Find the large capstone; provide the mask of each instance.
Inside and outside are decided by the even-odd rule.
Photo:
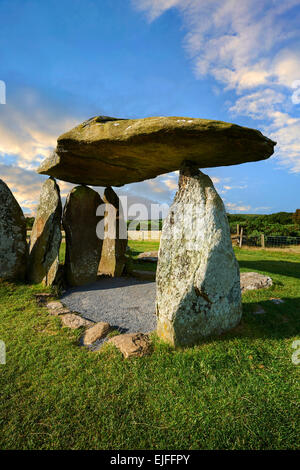
[[[77,186],[68,195],[64,209],[63,216],[63,225],[66,235],[66,253],[65,266],[66,280],[70,286],[80,286],[92,282],[96,280],[103,242],[102,237],[98,238],[97,233],[97,224],[102,222],[103,216],[97,216],[99,209],[103,202],[99,194],[95,191],[85,186]]]
[[[109,187],[104,190],[103,201],[105,202],[104,237],[100,262],[99,267],[99,274],[104,275],[108,275],[114,277],[121,276],[124,269],[126,259],[125,254],[127,246],[127,227],[126,222],[124,219],[122,207],[119,198],[112,188]]]
[[[28,248],[26,238],[26,222],[21,208],[6,184],[0,179],[0,280],[22,280],[25,278],[27,262]]]
[[[62,207],[59,188],[54,179],[50,178],[43,184],[40,196],[40,200],[31,234],[29,252],[28,277],[31,282],[38,283],[42,283],[49,286],[54,283],[57,273],[59,265],[59,252],[61,241],[61,227]]]
[[[121,119],[99,116],[86,121],[58,138],[57,147],[53,154],[43,162],[38,172],[56,177],[62,180],[74,183],[104,186],[120,186],[128,183],[140,181],[179,169],[185,159],[191,161],[199,168],[203,168],[230,165],[262,160],[268,158],[273,154],[275,142],[267,138],[259,131],[220,121],[180,117],[151,117],[143,119]]]
[[[168,216],[164,223],[160,247],[156,281],[157,285],[156,311],[158,318],[158,336],[176,346],[191,345],[197,343],[201,338],[225,332],[238,324],[241,318],[242,312],[239,267],[233,251],[227,217],[223,203],[216,191],[210,178],[199,171],[188,166],[180,171],[179,188]]]

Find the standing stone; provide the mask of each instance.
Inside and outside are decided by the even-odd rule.
[[[40,200],[31,234],[29,252],[28,279],[34,283],[42,283],[48,286],[54,283],[57,273],[59,265],[59,251],[62,237],[61,234],[61,225],[62,207],[59,188],[54,179],[50,178],[43,184],[40,196]]]
[[[113,277],[121,276],[124,269],[126,259],[125,254],[127,246],[127,230],[126,223],[124,220],[123,213],[119,198],[112,188],[110,187],[105,189],[103,199],[106,205],[105,217],[104,238],[99,268],[99,274],[109,275]]]
[[[225,208],[210,179],[196,168],[186,166],[180,171],[179,188],[168,216],[164,223],[158,261],[156,311],[158,318],[158,336],[176,346],[192,345],[204,337],[215,334],[219,334],[236,326],[240,321],[242,312],[239,267],[233,251]]]
[[[26,222],[21,208],[6,184],[0,179],[0,280],[22,280],[25,278],[27,262],[28,248],[26,238]]]
[[[97,225],[101,219],[96,214],[98,208],[103,202],[99,194],[95,191],[85,186],[76,186],[69,194],[64,208],[63,219],[63,224],[66,235],[66,250],[65,271],[67,281],[70,286],[78,286],[93,282],[97,279],[98,266],[99,266],[103,240],[98,238],[96,232]]]

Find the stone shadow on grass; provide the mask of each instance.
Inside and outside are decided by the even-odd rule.
[[[261,271],[270,274],[270,273],[293,277],[299,279],[300,279],[300,263],[287,261],[279,261],[263,260],[247,261],[241,260],[243,261],[239,261],[240,268],[244,268],[253,271]]]
[[[231,330],[220,335],[204,338],[194,346],[198,346],[215,342],[221,342],[239,338],[248,338],[254,340],[258,338],[273,339],[287,339],[292,338],[300,334],[300,320],[299,316],[300,306],[300,298],[291,299],[282,297],[283,303],[275,304],[271,300],[254,302],[247,303],[243,303],[243,315],[240,324]],[[266,313],[255,313],[258,306]]]
[[[147,284],[153,283],[153,281],[145,280],[139,280],[133,277],[127,276],[116,277],[104,276],[98,276],[97,281],[92,283],[79,286],[69,287],[67,292],[82,292],[97,291],[102,290],[113,289],[130,286],[134,285]]]

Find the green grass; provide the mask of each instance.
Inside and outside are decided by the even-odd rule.
[[[300,255],[278,252],[236,250],[242,270],[254,270],[271,275],[275,282],[272,288],[245,294],[243,298],[244,313],[241,325],[231,332],[218,338],[209,339],[191,349],[175,350],[155,339],[152,356],[131,360],[124,360],[119,352],[112,347],[106,347],[99,353],[88,352],[78,346],[79,333],[61,327],[60,320],[48,315],[46,310],[36,305],[33,294],[42,290],[40,286],[0,283],[0,339],[5,341],[7,348],[7,365],[0,365],[0,388],[1,392],[0,413],[0,449],[292,449],[299,448],[299,430],[296,425],[299,414],[299,368],[291,363],[292,342],[299,337],[300,285]],[[155,250],[146,243],[129,242],[132,249],[144,251]],[[268,312],[264,315],[253,315],[253,308],[258,302]],[[279,297],[285,300],[285,304],[275,305],[269,301],[270,297]]]

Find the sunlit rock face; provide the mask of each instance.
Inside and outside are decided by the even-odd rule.
[[[25,277],[27,264],[28,248],[26,240],[26,222],[21,208],[6,184],[0,178],[0,280],[23,280]]]
[[[234,327],[239,323],[242,313],[239,267],[232,248],[229,226],[223,202],[217,193],[210,178],[198,170],[186,166],[180,171],[179,188],[168,216],[164,223],[157,270],[157,288],[156,311],[158,318],[157,332],[160,337],[176,346],[182,346],[195,344],[204,337],[221,333]]]
[[[69,286],[78,286],[93,282],[97,279],[98,268],[101,254],[103,239],[98,237],[96,232],[97,228],[97,224],[101,222],[102,217],[97,216],[98,208],[104,203],[98,193],[90,188],[83,186],[77,186],[68,195],[64,209],[63,216],[63,225],[66,235],[66,248],[65,271],[66,279]]]
[[[152,117],[141,119],[119,119],[102,116],[98,116],[82,123],[58,138],[57,147],[53,154],[43,162],[37,172],[73,183],[100,186],[119,186],[152,178],[179,169],[184,161],[191,161],[199,168],[204,168],[231,165],[267,159],[273,154],[275,143],[256,130],[220,121],[183,117]]]
[[[38,283],[42,283],[47,286],[52,285],[55,281],[59,265],[59,251],[62,237],[61,234],[61,227],[62,207],[60,195],[60,191],[58,186],[53,178],[49,178],[43,185],[41,191],[39,204],[30,239],[28,273],[28,277],[31,282]]]

